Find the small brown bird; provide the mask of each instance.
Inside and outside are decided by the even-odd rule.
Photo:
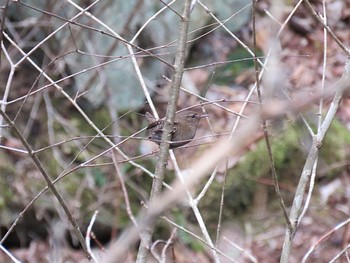
[[[198,113],[191,111],[183,111],[185,112],[178,113],[175,117],[173,128],[171,132],[171,137],[170,141],[169,148],[172,149],[182,146],[190,142],[195,136],[198,125],[200,119],[209,116],[206,114],[202,115]],[[165,119],[158,119],[158,120],[154,117],[148,112],[146,112],[146,117],[150,124],[147,128],[149,132],[148,139],[160,145],[162,135],[164,127]]]

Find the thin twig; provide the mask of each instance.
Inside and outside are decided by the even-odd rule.
[[[211,249],[216,251],[219,254],[223,256],[227,259],[232,262],[236,262],[235,260],[231,258],[231,257],[220,250],[218,248],[211,245],[202,238],[196,234],[192,232],[184,227],[177,224],[168,218],[169,217],[162,216],[161,218],[173,226],[174,226],[182,231],[183,231],[191,236],[197,240],[201,242],[207,246]]]
[[[214,169],[214,170],[209,178],[206,183],[202,190],[198,195],[197,198],[194,199],[194,201],[196,204],[199,203],[199,202],[204,196],[209,189],[209,188],[213,182],[217,174],[218,166]]]
[[[166,243],[166,244],[162,250],[162,263],[166,263],[166,251],[171,244],[172,246],[172,241],[174,238],[177,232],[177,230],[178,229],[174,228],[169,238]]]
[[[256,258],[250,253],[246,250],[234,243],[225,237],[223,237],[223,241],[224,240],[237,249],[243,253],[243,255],[247,256],[253,263],[257,263],[258,262]]]
[[[315,250],[318,246],[319,246],[325,241],[333,234],[338,230],[345,226],[347,226],[350,222],[350,218],[342,222],[335,227],[331,230],[329,231],[316,241],[310,248],[304,256],[302,260],[302,263],[305,263],[309,257]],[[341,253],[338,254],[342,254],[342,251]]]
[[[127,213],[130,219],[137,228],[138,226],[138,224],[135,218],[131,209],[128,192],[124,181],[124,177],[121,171],[117,162],[117,157],[115,152],[113,152],[112,156],[113,162],[116,172],[117,175],[120,181],[121,186],[124,197]]]
[[[20,261],[9,251],[2,245],[0,243],[0,250],[4,252],[14,263],[21,263],[21,261]]]
[[[220,205],[218,222],[216,230],[216,247],[218,247],[219,242],[221,233],[222,217],[224,205],[225,190],[227,174],[228,172],[228,158],[226,158],[225,163],[225,172],[224,172],[222,185],[221,194]]]

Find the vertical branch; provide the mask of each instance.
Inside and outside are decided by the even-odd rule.
[[[165,164],[168,157],[169,145],[168,141],[170,136],[174,121],[176,109],[182,77],[184,69],[186,47],[190,13],[190,0],[186,0],[184,4],[180,24],[178,46],[175,59],[174,68],[174,75],[169,95],[169,99],[166,112],[165,123],[160,146],[160,150],[156,166],[150,197],[150,203],[154,202],[161,193],[165,171]],[[152,227],[147,227],[141,234],[141,242],[140,244],[136,262],[139,263],[143,263],[147,261],[153,231]]]
[[[310,203],[312,194],[314,189],[316,175],[316,171],[318,160],[318,158],[316,158],[311,178],[309,185],[308,195],[307,195],[305,203],[304,208],[299,218],[299,222],[303,217],[306,213]],[[324,41],[323,46],[323,60],[322,71],[321,90],[321,94],[324,94],[325,90],[326,66],[327,68],[327,50],[328,46],[327,43],[328,39],[327,35],[327,31],[324,27],[323,32],[324,36],[323,41]],[[322,116],[324,100],[322,96],[319,101],[318,122],[318,132],[320,129],[322,124],[323,114]],[[327,23],[327,18],[326,5],[325,0],[323,0],[323,18],[326,25]]]
[[[348,88],[350,69],[350,51],[339,39],[326,23],[326,20],[321,18],[316,12],[308,0],[304,1],[307,10],[315,20],[322,25],[332,38],[344,52],[347,56],[347,59],[343,76],[342,77],[338,84],[336,93],[334,97],[325,119],[319,127],[318,132],[313,138],[312,145],[301,175],[293,201],[289,218],[292,225],[292,229],[286,231],[285,239],[283,245],[280,262],[289,262],[289,259],[292,247],[292,242],[301,218],[300,214],[304,197],[305,190],[310,179],[313,169],[316,169],[316,163],[318,156],[318,150],[322,145],[323,140],[331,124],[340,105],[342,99],[344,88]]]
[[[266,120],[262,119],[261,121],[263,129],[264,137],[269,159],[269,163],[274,185],[275,191],[279,200],[280,205],[287,223],[289,229],[291,229],[291,224],[289,220],[286,208],[280,191],[277,174],[271,145],[269,135],[267,128]],[[253,33],[254,55],[254,64],[256,77],[256,86],[260,107],[262,107],[262,100],[260,84],[259,73],[259,69],[257,56],[256,29],[255,25],[256,25],[255,15],[256,5],[256,0],[252,0],[253,2],[252,23],[253,21]]]
[[[289,219],[292,225],[292,229],[287,229],[286,232],[285,239],[283,245],[280,262],[285,263],[289,262],[289,258],[291,251],[292,245],[292,241],[296,232],[297,227],[298,223],[298,217],[300,213],[301,208],[305,190],[310,178],[315,161],[318,155],[318,148],[315,144],[316,140],[314,140],[310,150],[301,175],[295,195],[292,206]]]
[[[323,122],[317,134],[313,137],[313,142],[306,161],[299,181],[291,209],[290,215],[289,219],[292,225],[292,229],[286,231],[286,233],[280,260],[281,263],[289,262],[289,257],[291,252],[292,246],[292,242],[298,226],[300,218],[299,217],[301,210],[306,188],[311,176],[313,169],[315,169],[314,165],[317,159],[318,155],[318,151],[322,146],[323,141],[326,134],[331,124],[340,105],[342,99],[344,88],[347,88],[349,86],[350,72],[350,59],[349,57],[346,63],[344,73],[338,84],[336,93],[332,101],[331,105]]]

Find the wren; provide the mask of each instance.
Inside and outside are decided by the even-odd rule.
[[[209,116],[206,114],[201,114],[191,111],[185,111],[175,115],[174,123],[173,128],[170,135],[169,149],[173,149],[184,145],[190,142],[194,138],[200,119]],[[163,133],[165,120],[163,119],[157,119],[148,112],[146,112],[146,117],[150,124],[148,125],[147,129],[149,133],[148,139],[160,145],[162,134]]]

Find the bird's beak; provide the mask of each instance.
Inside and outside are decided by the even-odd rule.
[[[198,117],[201,118],[209,117],[209,114],[203,114]]]

